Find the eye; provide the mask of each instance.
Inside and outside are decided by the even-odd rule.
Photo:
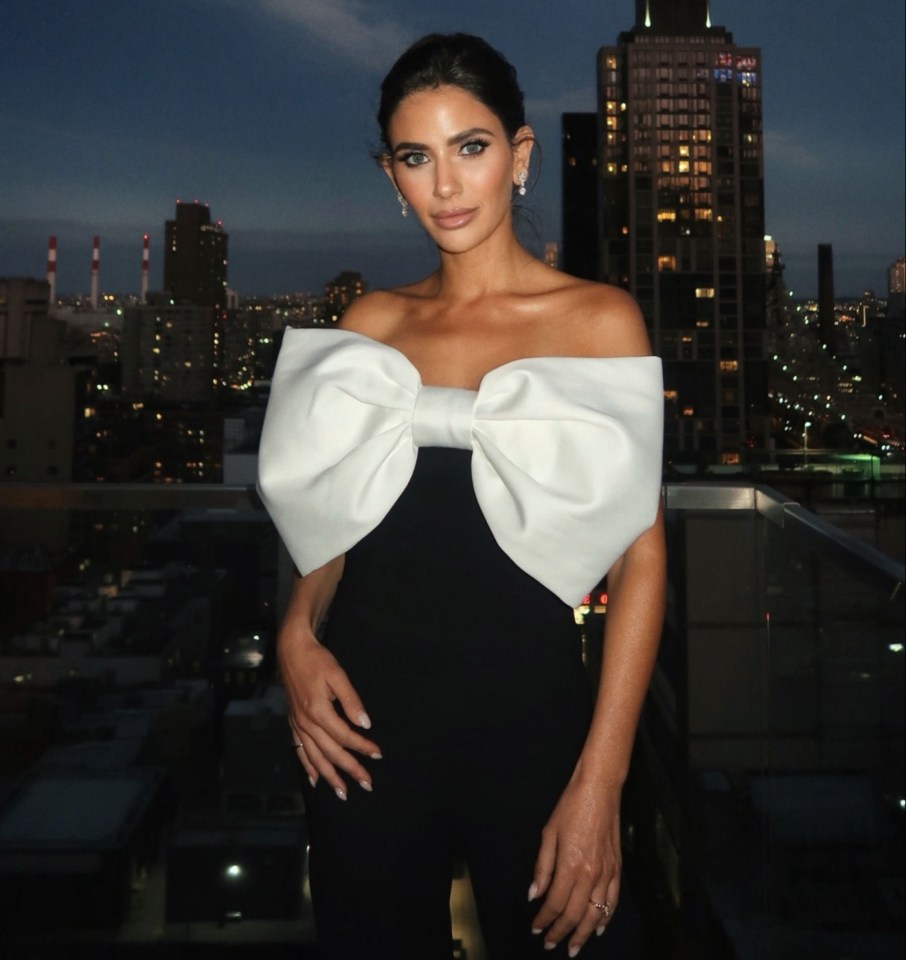
[[[461,153],[465,155],[477,155],[483,153],[490,144],[486,141],[482,140],[471,140],[465,143],[464,143],[461,149]]]
[[[426,154],[416,151],[411,151],[398,156],[397,160],[410,167],[416,167],[428,162],[428,158]]]

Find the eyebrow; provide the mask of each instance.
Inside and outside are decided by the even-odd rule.
[[[447,140],[447,145],[454,146],[462,143],[478,135],[485,135],[490,137],[494,137],[494,133],[484,128],[474,127],[457,134]],[[427,145],[414,142],[401,142],[392,149],[394,153],[400,150],[428,150]]]

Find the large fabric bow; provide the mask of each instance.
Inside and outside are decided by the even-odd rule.
[[[572,607],[579,603],[627,547],[654,522],[660,496],[663,401],[660,359],[652,357],[603,358],[549,357],[514,360],[486,373],[477,391],[423,385],[416,367],[397,349],[348,330],[287,330],[273,379],[259,453],[259,492],[291,556],[302,575],[344,553],[378,525],[409,483],[421,445],[472,449],[471,471],[477,501],[497,542],[515,563]]]

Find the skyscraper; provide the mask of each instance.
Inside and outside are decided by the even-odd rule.
[[[599,127],[603,141],[599,166],[601,207],[600,279],[628,288],[638,300],[651,332],[654,349],[664,360],[666,409],[665,446],[668,457],[731,464],[739,462],[746,447],[764,445],[768,435],[764,334],[765,312],[764,225],[760,50],[736,45],[727,29],[711,25],[708,0],[636,0],[636,25],[599,53]]]
[[[187,303],[198,306],[225,307],[227,303],[227,258],[228,236],[224,231],[220,222],[212,223],[208,206],[200,203],[181,203],[177,200],[176,219],[166,221],[164,259],[164,290],[176,304]]]
[[[562,152],[562,210],[563,270],[569,274],[591,280],[598,279],[599,258],[598,253],[598,119],[595,113],[564,113],[561,118]]]

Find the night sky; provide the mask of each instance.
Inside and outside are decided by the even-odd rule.
[[[164,220],[173,216],[176,199],[205,201],[230,234],[229,285],[244,295],[316,290],[342,269],[360,270],[372,288],[411,280],[431,269],[435,255],[413,222],[401,219],[393,193],[370,156],[378,141],[374,115],[380,78],[404,46],[425,32],[462,30],[483,35],[517,66],[543,154],[541,174],[528,196],[528,234],[543,242],[560,235],[560,112],[595,109],[596,51],[634,23],[634,0],[521,0],[504,3],[481,0],[117,0],[9,0],[0,12],[0,275],[44,276],[47,236],[58,235],[58,293],[88,291],[92,234],[101,235],[101,289],[123,293],[138,291],[142,232],[151,234],[151,288],[160,286]],[[817,243],[833,243],[838,294],[886,290],[886,266],[904,252],[904,5],[900,0],[711,0],[712,23],[731,29],[735,42],[763,48],[767,231],[779,241],[795,295],[815,295]]]

